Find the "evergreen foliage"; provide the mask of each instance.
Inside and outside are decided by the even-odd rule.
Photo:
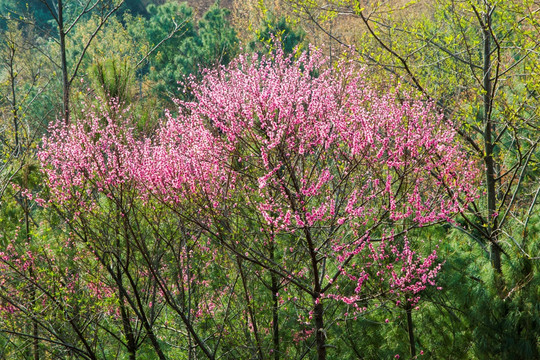
[[[238,41],[235,30],[231,26],[228,19],[229,11],[214,4],[197,22],[194,18],[194,10],[185,3],[168,2],[159,6],[152,5],[148,6],[149,18],[143,27],[151,48],[160,43],[161,44],[149,58],[149,78],[156,82],[158,91],[168,98],[176,98],[184,96],[184,88],[179,82],[187,76],[201,74],[202,69],[228,64],[235,55],[238,49]]]
[[[538,1],[468,1],[234,0],[211,3],[167,0],[0,0],[0,359],[294,359],[540,359],[540,250],[539,175],[540,74]],[[432,125],[453,134],[452,144],[466,153],[466,164],[444,179],[480,171],[482,179],[458,181],[450,186],[473,189],[478,196],[458,198],[472,203],[454,218],[458,208],[431,201],[431,208],[442,208],[422,227],[400,206],[435,193],[447,197],[433,177],[446,163],[442,157],[428,177],[424,162],[409,163],[429,147],[415,144],[414,123],[426,115]],[[72,143],[50,154],[57,161],[41,164],[36,153],[50,146],[54,139]],[[404,107],[428,110],[421,116],[411,110],[392,134],[386,121]],[[363,141],[370,128],[375,139],[389,135],[389,142],[377,141],[353,155],[350,150]],[[378,195],[347,206],[352,195],[378,190]],[[354,262],[340,263],[338,254],[357,251]],[[367,230],[374,246],[361,248],[361,232]],[[342,121],[366,117],[362,129]],[[337,144],[335,135],[348,133],[350,141]],[[349,92],[360,76],[362,93]],[[338,277],[312,276],[312,268]],[[322,53],[329,55],[328,63],[313,60]],[[290,207],[296,200],[305,202],[295,213]],[[432,152],[450,159],[452,150]],[[370,215],[357,222],[351,212]],[[333,116],[331,128],[320,125]],[[56,18],[61,3],[63,23]],[[314,297],[317,282],[323,289]],[[287,77],[292,68],[299,77]],[[307,241],[306,226],[314,241]]]
[[[306,34],[300,29],[295,27],[283,16],[279,18],[275,18],[274,16],[270,16],[263,24],[260,29],[256,31],[256,39],[250,43],[250,47],[255,51],[260,43],[270,47],[276,39],[279,39],[285,53],[290,54],[294,52],[297,47],[301,46]]]

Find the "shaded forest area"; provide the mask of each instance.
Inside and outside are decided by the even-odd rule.
[[[464,0],[379,1],[323,0],[176,1],[170,0],[0,0],[0,359],[540,359],[540,177],[540,3],[535,0],[510,1]]]

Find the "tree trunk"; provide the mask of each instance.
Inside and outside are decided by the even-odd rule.
[[[314,309],[314,317],[316,328],[317,360],[326,360],[326,333],[324,329],[324,317],[323,319],[324,311],[323,305],[320,301],[316,302]]]
[[[407,302],[405,310],[406,310],[407,322],[407,328],[409,339],[410,350],[411,358],[415,359],[416,355],[416,350],[415,343],[414,330],[412,316],[412,308],[411,303]]]
[[[66,55],[66,35],[64,27],[63,14],[63,0],[58,0],[58,23],[60,44],[61,62],[62,79],[63,89],[63,115],[65,124],[69,123],[70,112],[69,107],[69,98],[70,84],[68,78],[68,69]]]
[[[310,255],[311,261],[313,281],[313,298],[314,306],[313,313],[315,325],[315,330],[317,353],[317,360],[326,360],[326,332],[324,328],[324,308],[321,299],[321,282],[316,248],[313,241],[310,230],[304,227],[304,231]]]
[[[492,118],[492,88],[491,69],[492,65],[491,58],[491,35],[490,31],[491,19],[491,7],[486,4],[483,28],[483,87],[484,93],[483,97],[484,145],[485,153],[484,160],[486,171],[486,179],[488,210],[487,228],[490,245],[490,254],[492,265],[498,274],[502,274],[501,259],[501,251],[498,241],[498,230],[496,206],[496,176],[495,165],[493,157],[494,149],[493,141],[494,125]]]
[[[276,274],[270,271],[271,281],[272,300],[273,304],[272,310],[273,338],[273,342],[274,360],[279,360],[280,356],[280,349],[279,326],[279,316],[278,312],[279,308],[278,298],[279,286],[278,280]],[[275,262],[274,251],[274,242],[273,238],[271,242],[270,253],[270,258],[272,262]]]
[[[239,272],[243,286],[244,296],[246,303],[248,314],[248,321],[250,321],[252,325],[253,331],[253,335],[254,335],[257,347],[258,358],[262,360],[263,359],[263,355],[260,338],[259,336],[257,324],[254,314],[253,306],[250,297],[247,286],[247,282],[243,268],[242,261],[238,255],[236,259]]]
[[[19,131],[18,127],[19,123],[18,118],[18,107],[16,93],[16,85],[15,83],[17,75],[15,71],[14,72],[15,44],[13,43],[11,44],[12,48],[10,50],[9,68],[9,72],[12,97],[11,101],[12,109],[14,130],[15,142],[15,153],[17,157],[19,154]]]
[[[122,324],[127,342],[126,346],[129,356],[129,360],[136,360],[137,345],[135,339],[135,338],[126,307],[124,302],[125,300],[123,293],[119,290],[119,304],[121,316]],[[120,278],[121,276],[121,271],[118,264],[117,266],[117,273]]]
[[[33,360],[40,360],[39,343],[39,329],[37,321],[33,320],[32,323],[32,355]],[[34,271],[34,263],[29,268],[29,273],[31,281],[30,298],[30,302],[32,306],[31,312],[33,317],[36,316],[34,312],[37,306],[36,289],[36,282],[37,282]],[[30,229],[29,200],[25,197],[22,201],[24,213],[25,227],[25,243],[26,241],[29,245],[31,241]],[[30,169],[27,163],[24,168],[23,177],[23,185],[24,189],[28,190],[28,182]]]

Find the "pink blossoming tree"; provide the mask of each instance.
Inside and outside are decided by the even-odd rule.
[[[50,128],[50,137],[44,140],[44,147],[39,156],[46,165],[44,169],[50,188],[50,202],[66,220],[73,234],[80,240],[79,245],[87,248],[102,269],[102,278],[113,290],[118,303],[107,311],[116,314],[122,325],[121,330],[126,339],[124,344],[131,359],[135,359],[143,341],[148,341],[156,358],[167,359],[162,341],[169,341],[180,333],[188,335],[188,343],[179,342],[190,349],[197,348],[208,358],[215,359],[215,353],[202,338],[197,326],[206,327],[205,322],[217,312],[227,318],[227,309],[221,311],[217,300],[223,293],[232,294],[228,280],[217,283],[212,278],[223,280],[207,266],[218,258],[217,250],[209,248],[200,230],[186,227],[173,216],[167,216],[168,209],[155,202],[151,202],[135,176],[152,145],[149,141],[137,140],[134,129],[130,127],[129,110],[113,102],[99,106],[89,105],[85,112],[87,116],[76,124],[66,127],[60,123]],[[169,312],[175,313],[178,318],[172,322],[162,315]],[[181,323],[181,331],[175,325]],[[218,335],[217,343],[223,335]]]
[[[112,206],[125,246],[133,260],[115,258],[123,272],[128,270],[127,263],[145,267],[162,299],[162,306],[173,308],[199,349],[207,358],[215,358],[219,350],[236,342],[224,340],[236,324],[229,315],[232,308],[238,309],[254,345],[247,350],[256,358],[297,356],[315,350],[318,359],[325,359],[339,319],[351,320],[381,302],[415,304],[421,291],[432,284],[439,269],[436,253],[417,254],[409,230],[449,220],[475,197],[476,173],[472,163],[456,141],[454,130],[442,121],[433,105],[394,90],[381,94],[369,86],[362,71],[346,60],[330,65],[316,49],[289,58],[278,49],[272,57],[242,56],[227,67],[208,72],[201,83],[192,83],[194,101],[178,103],[179,115],[168,114],[155,138],[142,138],[117,116],[91,116],[76,125],[54,127],[40,154],[51,192],[51,202],[63,208],[74,228],[86,228],[95,218],[106,224]],[[208,294],[197,293],[197,303],[179,301],[187,287],[208,286]],[[81,236],[89,246],[107,253],[105,243],[99,241],[99,231],[93,231],[91,237]],[[196,318],[204,313],[215,319],[212,335],[208,335],[208,323]],[[220,278],[207,270],[216,265],[232,273]],[[198,260],[198,270],[179,286],[178,274],[193,274],[190,267]],[[149,306],[133,304],[132,311],[140,317]],[[172,231],[164,231],[163,216],[178,226]],[[286,324],[296,329],[279,329]],[[169,258],[166,267],[159,261]]]

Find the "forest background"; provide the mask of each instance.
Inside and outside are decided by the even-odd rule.
[[[540,235],[538,145],[540,138],[540,4],[534,0],[315,1],[311,0],[194,2],[126,0],[0,0],[0,359],[196,359],[200,358],[279,359],[388,359],[392,358],[475,359],[540,359]],[[69,193],[69,185],[54,181],[55,164],[69,161],[53,151],[68,143],[103,154],[101,165],[116,158],[116,150],[145,139],[168,139],[162,128],[182,118],[181,106],[215,99],[202,84],[232,86],[227,77],[236,68],[264,72],[233,60],[246,52],[256,61],[266,55],[271,66],[287,75],[314,65],[301,56],[325,56],[309,74],[313,78],[341,81],[350,65],[364,88],[373,90],[373,103],[359,107],[380,117],[384,109],[394,115],[404,103],[423,110],[406,116],[425,118],[455,133],[452,142],[468,159],[454,158],[463,173],[455,178],[475,187],[474,197],[461,188],[447,188],[464,207],[450,218],[436,218],[426,227],[383,211],[386,200],[403,199],[421,176],[384,162],[402,182],[391,184],[388,196],[364,201],[378,218],[372,225],[373,245],[387,238],[399,245],[393,254],[351,243],[367,278],[393,279],[388,266],[394,261],[403,262],[403,273],[413,269],[420,279],[403,278],[422,286],[415,288],[388,282],[362,282],[334,261],[331,252],[346,251],[329,246],[326,240],[312,245],[308,235],[280,234],[270,224],[278,205],[268,202],[268,216],[256,203],[267,198],[290,199],[288,194],[257,193],[259,197],[241,194],[244,206],[225,215],[206,198],[188,196],[181,203],[165,192],[144,199],[143,191],[122,181],[100,184],[109,169],[97,176],[85,174],[80,193]],[[312,227],[319,238],[358,236],[358,227],[340,228],[337,219],[318,219],[329,227]],[[306,157],[298,158],[310,165],[316,179],[327,176],[320,166],[333,167],[332,160]],[[230,165],[236,172],[250,154],[248,146],[235,149]],[[295,175],[284,161],[271,174],[278,189],[281,180]],[[223,127],[200,133],[184,123],[184,129],[214,140],[228,131]],[[443,136],[440,129],[417,126],[436,141]],[[255,164],[248,177],[263,179],[262,167]],[[256,193],[263,185],[247,181],[242,185]],[[251,243],[260,233],[270,234],[263,244]],[[437,275],[435,286],[419,274]],[[61,136],[63,128],[80,137]],[[342,98],[344,104],[357,93],[353,91]],[[329,288],[334,299],[321,297]],[[312,268],[302,262],[312,256]],[[191,111],[212,112],[195,106]],[[336,144],[336,155],[345,150]]]

